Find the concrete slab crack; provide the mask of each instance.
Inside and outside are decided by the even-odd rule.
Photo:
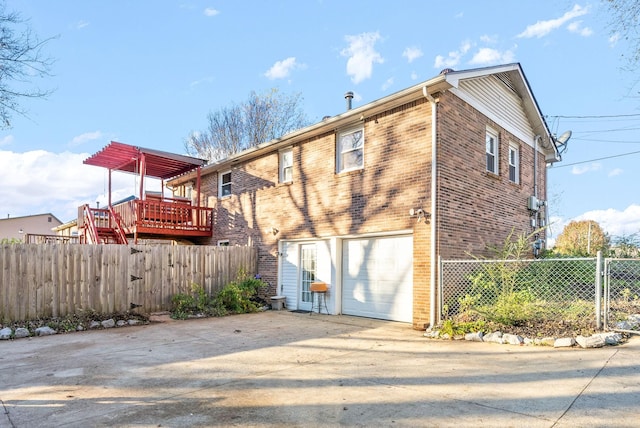
[[[616,350],[605,362],[602,366],[597,372],[582,389],[579,394],[577,394],[570,404],[560,416],[554,423],[551,428],[555,427],[564,417],[567,413],[574,405],[579,398],[583,395],[586,390],[592,383],[602,372],[616,355],[620,350]]]

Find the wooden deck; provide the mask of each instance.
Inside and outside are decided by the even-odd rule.
[[[161,200],[151,198],[146,200],[130,200],[113,206],[112,216],[108,209],[88,208],[96,229],[96,235],[100,236],[103,243],[118,243],[117,235],[118,223],[123,233],[129,240],[139,237],[165,239],[174,237],[187,238],[212,237],[212,209],[208,208],[192,206],[189,201],[179,199],[165,198]],[[86,243],[94,239],[86,239]],[[85,222],[81,222],[81,229],[83,226]]]
[[[145,200],[131,200],[113,207],[114,212],[119,216],[121,225],[126,235],[131,237],[135,234],[190,237],[212,237],[212,209],[192,206],[189,202],[166,198],[162,200],[149,199]]]

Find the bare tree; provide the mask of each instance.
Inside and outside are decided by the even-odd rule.
[[[1,0],[0,5],[0,128],[7,128],[11,126],[10,119],[13,112],[25,116],[26,112],[19,104],[19,100],[26,98],[44,98],[52,92],[37,88],[29,89],[30,83],[34,77],[47,77],[53,60],[42,55],[42,48],[51,38],[40,41],[37,37],[32,34],[26,23],[17,12],[7,12],[5,3]]]
[[[627,41],[630,51],[626,58],[630,69],[634,70],[640,67],[640,2],[637,0],[603,0],[611,15],[610,26],[612,33],[619,35],[621,39]]]
[[[310,124],[302,109],[302,94],[284,95],[274,88],[263,94],[258,94],[252,91],[245,102],[220,109],[208,114],[208,127],[206,131],[190,133],[185,143],[185,148],[188,154],[211,160],[218,160],[279,137]]]

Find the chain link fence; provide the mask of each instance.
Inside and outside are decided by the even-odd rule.
[[[440,261],[440,320],[472,321],[482,319],[502,324],[520,326],[532,326],[551,323],[563,330],[586,331],[600,328],[601,299],[600,265],[597,258],[515,260],[472,260]]]
[[[604,315],[605,325],[607,329],[635,333],[640,333],[640,259],[605,259],[604,268]]]

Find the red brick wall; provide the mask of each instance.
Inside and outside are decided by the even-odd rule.
[[[495,256],[487,248],[491,246],[501,246],[512,231],[516,235],[533,232],[527,207],[527,198],[533,194],[533,147],[517,138],[460,99],[449,93],[441,95],[438,116],[438,195],[437,244],[440,255],[444,258],[471,258],[470,254],[478,256]],[[486,171],[485,136],[487,125],[499,132],[499,174],[495,175]],[[509,181],[508,168],[508,155],[509,143],[516,144],[520,153],[520,180],[517,185]],[[546,175],[544,156],[539,153],[538,166],[538,199],[545,199],[546,189]]]
[[[429,209],[431,116],[429,104],[421,100],[369,118],[363,121],[365,130],[364,169],[337,174],[335,153],[336,133],[332,131],[293,146],[294,163],[292,184],[278,184],[278,152],[271,153],[232,168],[232,196],[224,199],[208,198],[209,206],[216,206],[213,243],[227,238],[231,245],[253,244],[259,247],[260,273],[272,286],[274,293],[277,279],[277,241],[281,240],[391,232],[401,230],[412,230],[416,225],[416,220],[408,216],[409,208]],[[414,267],[414,287],[416,291],[415,304],[421,314],[428,319],[428,272],[421,272],[430,265],[422,258]],[[203,179],[203,191],[206,195],[217,196],[217,174],[210,174]],[[428,255],[428,243],[426,238],[417,240],[413,250],[421,256]],[[428,225],[421,223],[419,227],[428,231]],[[275,236],[272,232],[273,227],[279,231]]]

